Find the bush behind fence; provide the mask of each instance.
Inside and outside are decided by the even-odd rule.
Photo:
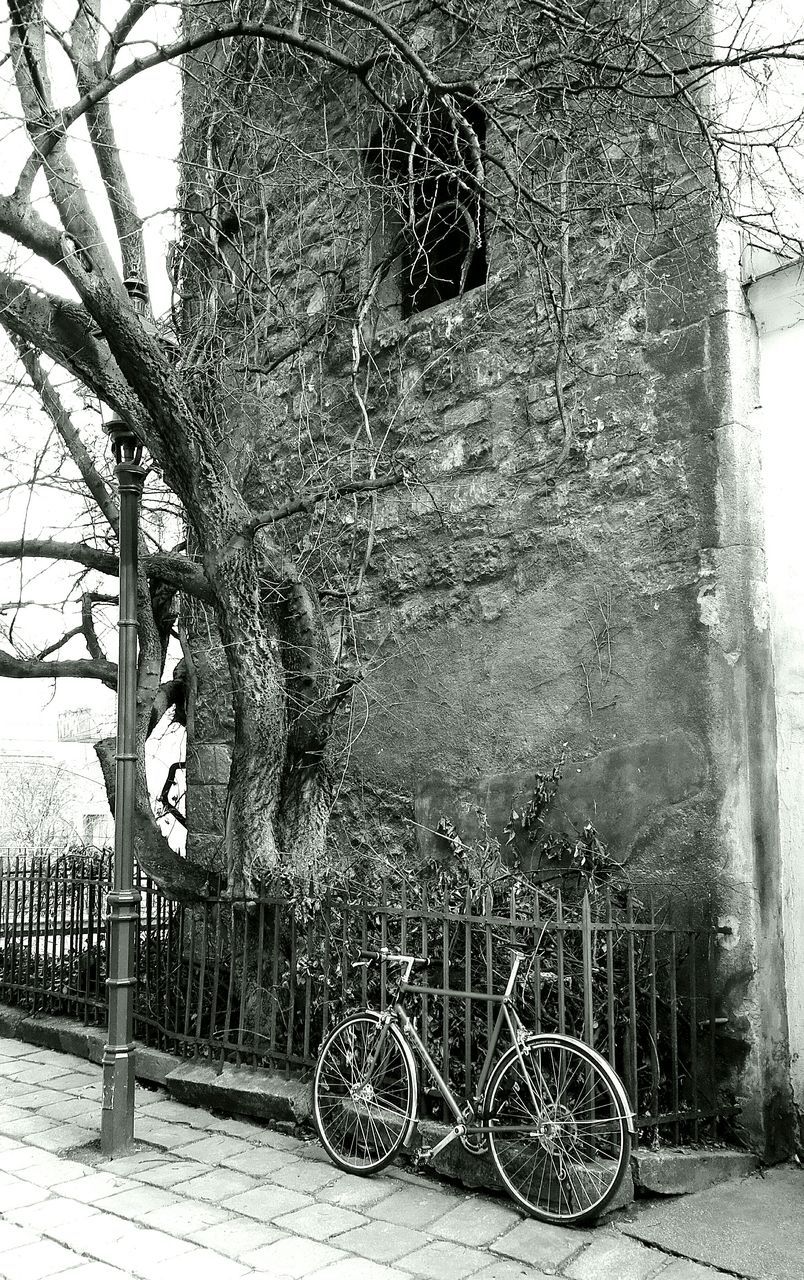
[[[386,879],[374,896],[340,887],[304,909],[269,891],[248,902],[232,900],[219,880],[201,905],[184,905],[168,899],[154,883],[140,875],[141,907],[136,956],[135,1036],[146,1044],[182,1056],[295,1070],[311,1067],[323,1035],[344,1012],[367,1002],[383,1006],[393,998],[395,967],[352,968],[359,949],[386,947],[426,956],[432,961],[408,1005],[438,1066],[464,1094],[470,1093],[482,1061],[498,997],[508,976],[512,946],[539,947],[522,969],[518,994],[527,1023],[536,1030],[572,1033],[598,1048],[622,1076],[637,1110],[639,1126],[673,1141],[727,1136],[734,1111],[720,1054],[716,980],[717,927],[702,902],[658,901],[633,891],[588,893],[579,888],[549,889],[517,876],[459,893],[437,877]],[[68,1015],[99,1026],[106,1022],[107,897],[111,871],[109,854],[0,855],[0,1000],[36,1011]],[[438,1100],[423,1084],[434,1115],[440,1115]]]

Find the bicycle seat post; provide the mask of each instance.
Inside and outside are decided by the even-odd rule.
[[[505,990],[503,994],[503,999],[508,1000],[512,996],[519,968],[523,957],[522,953],[514,949],[511,968]]]

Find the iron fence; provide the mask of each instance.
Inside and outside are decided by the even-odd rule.
[[[384,1006],[393,997],[394,968],[352,967],[359,948],[399,948],[431,959],[411,1009],[433,1058],[457,1089],[470,1093],[510,964],[510,947],[539,944],[523,971],[518,993],[526,1021],[537,1030],[576,1034],[603,1052],[623,1078],[637,1108],[639,1126],[676,1142],[726,1136],[734,1109],[722,1047],[716,982],[718,929],[704,903],[638,893],[564,891],[511,878],[479,890],[446,888],[440,878],[385,880],[374,894],[341,889],[301,908],[268,891],[251,900],[234,900],[219,880],[201,904],[185,905],[169,899],[154,882],[140,875],[141,909],[136,951],[135,1035],[146,1044],[185,1057],[294,1070],[312,1067],[321,1038],[344,1011],[367,1002]],[[60,1013],[103,1026],[106,1017],[107,899],[111,871],[109,855],[18,855],[0,858],[0,1000],[36,1011]],[[425,1093],[438,1116],[437,1095]]]

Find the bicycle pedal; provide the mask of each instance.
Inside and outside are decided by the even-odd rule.
[[[414,1169],[419,1169],[427,1164],[431,1154],[431,1148],[420,1148],[412,1152],[412,1160]]]

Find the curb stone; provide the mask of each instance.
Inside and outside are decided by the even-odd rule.
[[[312,1118],[310,1082],[261,1068],[223,1064],[220,1068],[195,1060],[179,1060],[173,1055],[138,1044],[135,1051],[135,1074],[139,1080],[165,1088],[176,1101],[192,1106],[274,1123],[310,1125]],[[745,1176],[756,1169],[759,1160],[748,1151],[665,1149],[658,1152],[645,1149],[632,1153],[631,1167],[608,1213],[627,1207],[637,1195],[678,1195],[697,1191],[726,1180]],[[102,1028],[81,1026],[66,1018],[36,1014],[0,1004],[0,1037],[21,1041],[101,1064],[106,1035]],[[434,1163],[435,1172],[464,1186],[501,1192],[500,1180],[489,1158],[472,1156],[456,1141],[439,1154]],[[418,1126],[419,1142],[433,1144],[446,1134],[447,1127],[425,1119]]]

